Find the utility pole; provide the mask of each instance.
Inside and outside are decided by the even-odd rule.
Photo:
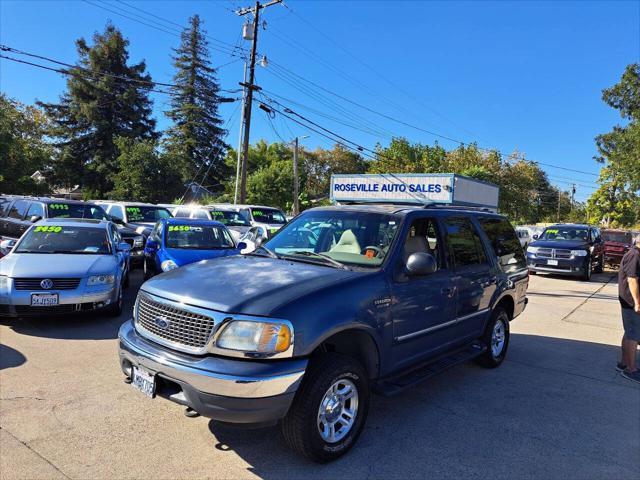
[[[562,190],[558,189],[558,197],[557,216],[557,222],[560,222],[560,216],[561,198],[561,191]]]
[[[294,216],[299,214],[299,186],[298,163],[298,158],[299,140],[297,136],[294,141],[293,167],[294,186],[293,193],[294,191],[293,214]]]
[[[574,203],[574,199],[576,191],[576,185],[574,184],[572,184],[571,205],[571,212],[573,209]]]
[[[238,201],[238,191],[240,178],[241,166],[241,160],[243,157],[242,143],[243,139],[243,127],[245,123],[241,122],[239,130],[239,134],[237,154],[236,176],[235,181],[234,202],[234,206]],[[243,88],[243,94],[242,105],[241,118],[244,118],[245,105],[246,89]],[[247,64],[245,60],[244,64],[244,68],[243,83],[246,84],[247,70]]]
[[[242,85],[246,90],[243,114],[243,123],[244,135],[242,153],[243,151],[240,173],[240,203],[246,202],[246,187],[250,129],[252,105],[253,91],[259,87],[254,86],[255,74],[255,67],[259,21],[259,13],[261,9],[280,3],[284,0],[273,0],[263,5],[258,0],[253,8],[244,8],[236,12],[238,16],[243,16],[252,13],[254,17],[252,45],[249,66],[249,79],[247,84],[246,80]]]

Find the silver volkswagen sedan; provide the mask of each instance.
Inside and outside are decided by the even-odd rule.
[[[10,316],[15,317],[58,314],[104,310],[115,317],[122,312],[123,289],[127,287],[129,275],[129,245],[123,241],[115,225],[107,220],[49,219],[38,222],[29,228],[6,256],[0,260],[0,316]]]

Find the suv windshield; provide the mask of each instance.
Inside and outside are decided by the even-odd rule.
[[[167,208],[150,206],[126,206],[127,222],[147,222],[154,223],[160,219],[171,218],[171,214]]]
[[[321,263],[331,263],[323,260],[323,256],[341,263],[369,267],[377,267],[381,265],[387,254],[400,224],[400,217],[386,214],[345,211],[310,211],[301,215],[281,229],[274,237],[265,244],[268,249],[278,255]]]
[[[47,205],[48,218],[83,218],[104,220],[108,219],[106,213],[101,206],[86,204],[51,203]]]
[[[35,253],[48,254],[52,253],[75,254],[111,254],[111,245],[105,228],[83,227],[56,225],[38,225],[27,232],[15,249],[15,253]]]
[[[539,240],[568,241],[582,241],[586,242],[589,241],[589,232],[587,228],[564,226],[554,226],[546,229],[540,237]]]
[[[255,222],[273,224],[278,224],[282,225],[286,224],[286,219],[284,215],[280,210],[269,208],[251,208],[251,214]]]
[[[602,236],[604,241],[614,242],[621,243],[629,245],[632,243],[632,236],[630,232],[621,232],[607,231],[603,231]]]
[[[218,221],[223,224],[227,226],[245,226],[250,227],[251,225],[249,221],[243,216],[238,212],[227,210],[214,210],[209,210],[209,211],[213,220]]]
[[[189,249],[226,249],[235,248],[235,245],[227,230],[223,228],[211,226],[168,225],[166,232],[166,245],[168,248]]]

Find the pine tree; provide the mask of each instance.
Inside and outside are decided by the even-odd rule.
[[[52,121],[51,136],[56,140],[57,156],[54,166],[54,181],[60,185],[71,186],[79,183],[90,196],[101,196],[113,189],[113,177],[118,167],[116,138],[121,137],[137,140],[158,138],[155,132],[155,120],[151,119],[152,103],[148,96],[152,85],[150,76],[146,71],[145,61],[129,66],[128,42],[117,28],[108,23],[103,33],[94,33],[92,46],[81,37],[76,43],[79,58],[75,68],[68,69],[67,91],[62,95],[58,104],[42,104]]]
[[[208,42],[199,15],[189,18],[189,26],[182,32],[180,48],[174,50],[175,54],[173,58],[176,70],[170,111],[165,114],[174,122],[167,134],[167,148],[177,158],[182,160],[183,179],[188,183],[198,174],[196,180],[215,191],[219,190],[226,176],[230,173],[224,159],[227,146],[224,141],[226,133],[222,126],[222,121],[218,114],[220,100],[219,93],[219,85],[216,78],[216,69],[212,67],[208,50]]]

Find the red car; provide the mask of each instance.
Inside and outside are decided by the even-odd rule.
[[[602,236],[604,241],[605,257],[605,263],[611,266],[617,267],[626,252],[632,245],[632,236],[631,231],[627,230],[611,229],[602,229]]]

